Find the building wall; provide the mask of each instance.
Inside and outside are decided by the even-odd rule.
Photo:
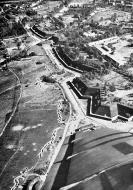
[[[97,89],[97,93],[92,97],[92,112],[95,113],[98,108],[101,104],[100,92],[100,88],[98,91]]]
[[[82,64],[78,61],[75,61],[71,60],[71,58],[67,55],[65,54],[61,47],[57,47],[56,49],[58,53],[62,60],[64,60],[67,65],[80,70],[85,71],[89,71],[87,72],[92,71],[96,70],[96,68],[92,67]]]
[[[119,115],[128,119],[129,118],[132,116],[133,116],[133,108],[128,107],[120,104],[117,104],[118,114]]]
[[[101,115],[97,113],[98,108],[101,106],[100,89],[96,89],[96,93],[93,93],[92,97],[90,92],[90,96],[88,95],[89,96],[84,95],[85,92],[87,87],[86,86],[80,79],[76,78],[75,80],[74,78],[74,82],[67,82],[67,83],[75,93],[76,94],[78,98],[85,99],[87,99],[87,106],[86,115],[88,115],[92,117],[98,118],[100,119],[111,120],[111,117],[108,115]],[[120,104],[117,104],[118,114],[119,118],[121,119],[128,120],[132,115],[133,117],[133,109]],[[87,88],[90,90],[91,92],[91,88]]]

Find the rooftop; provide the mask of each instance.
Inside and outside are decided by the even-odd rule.
[[[80,4],[80,5],[93,3],[93,0],[72,0],[70,4],[68,5],[72,5],[77,4],[75,5],[79,4]]]

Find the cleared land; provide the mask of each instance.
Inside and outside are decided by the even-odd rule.
[[[15,61],[10,63],[9,66],[15,70],[20,71],[15,73],[19,75],[22,86],[22,96],[17,110],[13,118],[7,127],[0,139],[0,153],[1,157],[0,170],[0,189],[5,190],[11,188],[14,184],[16,177],[20,175],[20,172],[27,168],[28,170],[32,168],[32,173],[35,167],[36,174],[40,168],[47,166],[47,159],[50,152],[46,148],[43,155],[39,154],[46,143],[51,139],[52,133],[56,128],[61,127],[57,132],[55,141],[58,141],[59,136],[63,133],[64,128],[60,121],[59,116],[59,112],[57,115],[57,109],[58,101],[63,98],[62,92],[56,84],[49,84],[41,81],[41,77],[44,75],[50,76],[53,72],[56,73],[57,69],[50,61],[41,46],[33,46],[28,52],[34,51],[36,54],[36,56],[29,57],[21,60],[22,61]],[[10,116],[9,113],[6,117],[7,111],[11,109],[13,99],[11,98],[11,102],[9,105],[8,98],[8,93],[5,98],[0,96],[1,106],[3,100],[5,109],[1,107],[3,114],[3,118],[7,117],[7,120]],[[7,83],[11,86],[13,82],[8,82],[8,80],[14,78],[8,74],[10,76],[4,78],[1,86],[1,90],[5,90],[5,84]],[[38,60],[41,64],[35,64]],[[66,114],[65,119],[67,120]]]
[[[115,38],[111,38],[99,41],[100,42],[96,42],[96,44],[94,46],[98,49],[104,54],[107,55],[114,60],[120,65],[128,64],[127,63],[130,57],[131,53],[133,53],[133,47],[131,46],[130,45],[133,39],[133,37],[130,35],[128,34],[120,37]],[[113,54],[112,52],[111,54],[111,49],[110,47],[111,45],[113,49],[114,48]]]
[[[114,23],[113,19],[112,21],[111,19],[113,15],[114,17],[114,13],[116,18],[114,22],[119,24],[119,22],[124,21],[129,21],[131,16],[130,17],[130,13],[125,12],[121,11],[118,11],[110,8],[110,7],[108,8],[103,8],[102,10],[102,8],[99,10],[94,11],[94,13],[92,13],[91,20],[92,18],[94,22],[98,22],[101,25],[105,26],[111,24],[109,23]]]
[[[47,16],[48,12],[50,12],[59,8],[56,7],[60,6],[61,2],[62,1],[47,1],[46,3],[45,1],[45,5],[43,1],[43,4],[41,4],[34,8],[38,13],[44,17]]]
[[[18,98],[20,94],[20,86],[18,85],[18,81],[11,71],[2,71],[1,69],[0,74],[0,79],[1,77],[0,84],[0,133],[1,133],[4,127],[6,120],[6,115],[12,112],[13,109],[16,104]]]

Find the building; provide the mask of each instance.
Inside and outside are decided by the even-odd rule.
[[[68,6],[68,7],[73,8],[84,8],[88,7],[94,3],[94,0],[74,0],[70,2]]]
[[[108,0],[108,4],[115,6],[123,6],[123,8],[130,9],[132,9],[133,7],[133,0]]]
[[[101,104],[100,93],[100,89],[98,88],[87,87],[79,78],[75,78],[72,83],[76,88],[77,90],[78,93],[79,91],[79,97],[85,99],[89,99],[89,101],[92,97],[92,112],[94,112],[95,113],[98,108]]]
[[[113,120],[114,117],[118,118],[122,120],[126,121],[130,120],[133,116],[133,108],[130,107],[125,105],[120,104],[116,104],[116,110],[113,109],[113,113],[111,112],[112,106],[102,105],[102,100],[105,96],[102,94],[106,92],[101,88],[91,87],[86,86],[86,85],[80,78],[76,78],[71,82],[67,82],[67,85],[72,89],[79,99],[83,99],[87,100],[86,115],[97,118],[107,120]]]

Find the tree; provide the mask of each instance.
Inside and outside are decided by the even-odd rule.
[[[6,60],[4,62],[6,66],[6,68],[8,68],[7,64],[9,61],[8,55],[5,53],[3,56],[3,58]]]
[[[117,15],[118,14],[114,13],[111,18],[112,22],[115,22],[117,17]]]
[[[55,80],[55,79],[52,78],[48,76],[44,75],[42,76],[41,77],[42,82],[53,83],[57,82]]]
[[[129,60],[129,64],[133,65],[133,53],[131,53],[130,56]]]
[[[109,86],[109,90],[112,92],[114,92],[116,89],[114,83],[113,83]]]
[[[21,42],[21,40],[19,38],[15,38],[14,41],[15,42],[18,49],[19,50],[20,50]]]

